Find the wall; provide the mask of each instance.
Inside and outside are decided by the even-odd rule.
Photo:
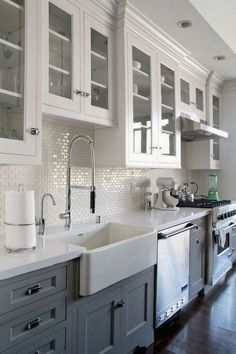
[[[236,80],[231,80],[226,83],[223,92],[223,111],[222,128],[229,132],[229,139],[225,140],[222,146],[222,158],[223,166],[222,170],[219,174],[219,192],[225,199],[229,199],[236,200]]]
[[[4,220],[4,190],[15,190],[18,184],[23,183],[27,189],[35,190],[36,194],[36,209],[38,216],[41,197],[44,193],[49,192],[54,195],[56,202],[56,207],[52,207],[50,199],[45,202],[45,215],[48,224],[63,224],[63,220],[59,220],[59,214],[65,211],[67,151],[69,141],[74,135],[84,133],[93,137],[93,129],[66,124],[61,121],[54,121],[48,120],[43,122],[43,141],[42,166],[10,166],[0,165],[0,178],[1,182],[0,191],[0,216],[1,224]],[[156,190],[155,185],[156,178],[159,176],[171,176],[175,177],[178,184],[187,180],[187,174],[186,170],[115,169],[103,168],[104,169],[96,168],[96,186],[97,190],[96,207],[96,214],[103,216],[113,215],[140,208],[142,204],[142,199],[140,195],[135,195],[131,194],[131,181],[133,177],[144,175],[151,178],[154,192]],[[90,153],[87,145],[79,142],[78,146],[74,146],[73,157],[74,155],[73,164],[72,183],[77,184],[90,185],[90,168],[87,167],[90,160]],[[72,195],[72,220],[78,222],[92,221],[96,217],[89,214],[89,191],[73,190]]]

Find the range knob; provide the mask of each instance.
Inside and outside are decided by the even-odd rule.
[[[219,220],[223,220],[225,218],[224,215],[225,214],[220,214],[218,217]]]

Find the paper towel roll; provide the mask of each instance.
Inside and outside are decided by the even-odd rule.
[[[10,249],[15,250],[13,249],[32,248],[36,246],[36,228],[34,224],[32,225],[23,226],[5,225],[5,246]]]
[[[5,191],[5,222],[9,224],[15,224],[13,225],[22,224],[31,224],[35,223],[35,206],[34,191]]]

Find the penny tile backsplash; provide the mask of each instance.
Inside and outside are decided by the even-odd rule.
[[[28,190],[35,190],[36,202],[36,212],[38,217],[41,197],[45,193],[53,193],[57,206],[53,207],[50,200],[45,200],[45,217],[48,225],[61,224],[65,222],[59,219],[59,214],[65,211],[66,189],[66,173],[68,144],[70,140],[74,135],[83,133],[94,137],[93,129],[67,124],[61,121],[44,120],[43,125],[43,138],[42,165],[38,166],[12,166],[0,165],[0,217],[1,227],[4,220],[4,190],[15,190],[18,184],[23,183]],[[155,183],[158,176],[173,176],[179,185],[188,179],[188,174],[186,170],[123,169],[121,168],[96,168],[96,187],[97,191],[96,204],[96,215],[106,216],[110,216],[141,208],[143,200],[141,194],[131,194],[131,182],[133,177],[144,176],[151,178],[153,190],[155,193]],[[86,185],[90,185],[90,153],[87,145],[82,142],[73,147],[73,159],[72,184]],[[89,209],[89,191],[83,190],[72,190],[72,222],[86,222],[95,220],[95,216],[91,216]]]

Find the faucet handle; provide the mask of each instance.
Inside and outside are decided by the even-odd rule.
[[[65,213],[60,213],[59,216],[60,219],[69,219],[69,212],[63,212]]]

